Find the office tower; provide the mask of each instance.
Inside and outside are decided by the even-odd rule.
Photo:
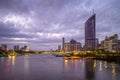
[[[63,36],[62,41],[62,49],[64,52],[64,50],[65,38]]]
[[[96,20],[96,14],[93,14],[85,23],[85,50],[93,50],[97,48],[97,43],[98,45],[97,41],[98,43],[98,39],[96,39],[96,24],[95,26]]]

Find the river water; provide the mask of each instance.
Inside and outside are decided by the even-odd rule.
[[[12,57],[0,57],[0,80],[120,80],[120,65],[115,63],[112,63],[104,61],[94,60],[89,59],[71,60],[65,60],[61,57],[56,57],[52,55],[42,54],[38,55],[32,55]]]

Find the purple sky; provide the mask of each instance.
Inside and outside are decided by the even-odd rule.
[[[67,43],[71,38],[72,38],[80,42],[84,45],[84,24],[87,19],[93,14],[93,8],[96,15],[96,35],[99,40],[100,41],[104,39],[106,35],[110,36],[111,35],[116,34],[115,33],[120,35],[120,0],[0,0],[0,44],[6,43],[10,46],[17,45],[26,45],[30,46],[30,49],[35,50],[57,49],[57,46],[62,44],[61,43],[62,37],[65,37]]]

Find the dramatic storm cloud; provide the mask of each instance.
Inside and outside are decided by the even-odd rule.
[[[119,5],[120,1],[118,0],[0,0],[0,44],[4,44],[3,43],[7,44],[11,46],[18,44],[19,45],[26,45],[30,46],[30,49],[35,50],[57,49],[57,46],[62,44],[61,43],[62,37],[66,37],[65,38],[67,42],[72,38],[80,42],[84,45],[84,24],[87,19],[93,14],[93,10],[94,8],[94,13],[96,13],[96,35],[98,39],[99,37],[99,41],[103,40],[105,36],[109,36],[115,34],[115,33],[120,35],[120,13],[120,7]]]

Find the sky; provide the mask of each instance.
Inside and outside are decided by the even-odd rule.
[[[94,13],[96,13],[96,37],[99,38],[99,42],[103,40],[106,36],[110,36],[114,34],[116,34],[120,35],[120,8],[119,3],[120,5],[120,0],[0,0],[0,44],[7,44],[9,48],[13,48],[14,45],[18,45],[22,46],[27,45],[29,46],[31,50],[42,50],[57,49],[59,44],[60,46],[62,43],[62,37],[65,37],[65,42],[69,42],[72,38],[84,45],[84,35],[85,21]]]

